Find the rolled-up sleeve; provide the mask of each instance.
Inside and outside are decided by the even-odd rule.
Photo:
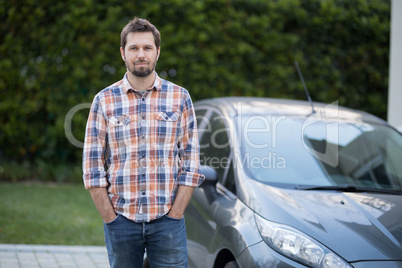
[[[95,96],[94,100],[91,106],[86,127],[83,155],[83,177],[85,188],[107,187],[108,184],[106,176],[105,165],[106,139],[107,133],[106,129],[107,127],[105,118],[102,109],[99,96]]]
[[[181,121],[182,133],[181,142],[179,150],[180,162],[180,170],[178,178],[179,185],[191,186],[192,187],[197,187],[201,185],[205,178],[201,173],[200,167],[199,152],[199,144],[197,130],[197,125],[196,118],[192,101],[188,93],[187,94],[182,106],[182,116]]]

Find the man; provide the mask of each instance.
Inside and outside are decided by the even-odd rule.
[[[83,156],[84,183],[90,194],[104,222],[105,239],[111,267],[142,267],[144,252],[146,250],[151,267],[187,267],[187,249],[186,234],[183,213],[190,200],[194,187],[198,187],[204,179],[199,170],[199,149],[196,123],[192,100],[187,90],[158,77],[155,67],[160,54],[160,32],[148,21],[136,17],[126,25],[122,31],[120,52],[127,69],[123,79],[99,92],[94,98],[87,123]]]

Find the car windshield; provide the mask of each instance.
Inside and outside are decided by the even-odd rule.
[[[241,156],[237,159],[251,178],[269,184],[284,184],[284,186],[347,186],[371,188],[376,189],[401,190],[402,180],[402,135],[396,131],[386,126],[359,122],[315,120],[285,116],[270,116],[260,115],[246,116],[242,115],[237,121],[241,126],[238,131],[241,142]]]

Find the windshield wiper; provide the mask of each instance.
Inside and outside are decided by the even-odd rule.
[[[314,186],[304,185],[301,185],[294,187],[298,190],[331,190],[347,192],[366,192],[379,193],[383,193],[401,195],[402,191],[398,190],[386,189],[380,189],[372,188],[360,187],[353,185],[333,186]]]

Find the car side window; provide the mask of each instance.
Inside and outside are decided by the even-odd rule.
[[[226,180],[224,182],[224,186],[230,191],[236,195],[236,188],[234,172],[233,161],[233,159],[230,164],[230,166],[227,175]]]
[[[205,109],[199,109],[195,110],[197,124],[198,136],[199,140],[201,138],[204,131],[205,125],[206,127],[207,118],[205,117],[206,115],[207,110]]]
[[[202,165],[207,165],[213,167],[217,171],[219,180],[222,183],[225,179],[225,173],[227,168],[230,163],[230,147],[228,134],[227,132],[228,130],[225,124],[225,117],[213,111],[212,114],[209,118],[208,122],[203,130],[203,134],[200,140],[200,158]]]

